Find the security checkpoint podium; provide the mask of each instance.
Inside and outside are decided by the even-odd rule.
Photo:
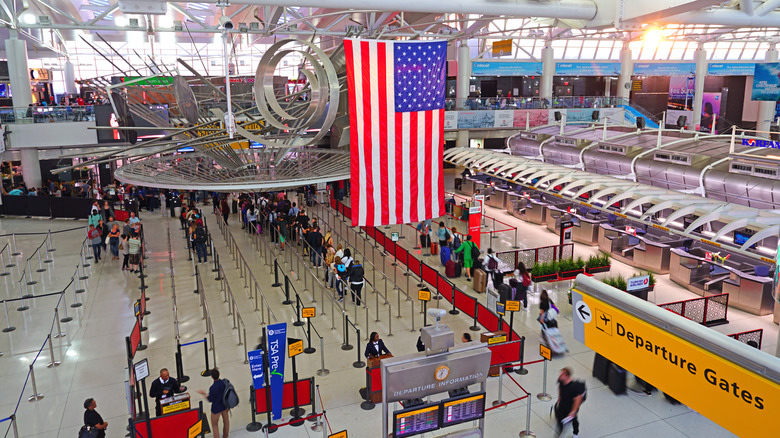
[[[162,414],[165,415],[181,411],[190,409],[190,395],[186,393],[175,394],[175,395],[171,397],[167,397],[163,398],[160,402]]]
[[[393,354],[386,354],[376,357],[370,357],[367,359],[366,376],[366,390],[368,393],[367,399],[373,403],[378,404],[382,402],[382,384],[380,362],[384,359],[393,357]]]

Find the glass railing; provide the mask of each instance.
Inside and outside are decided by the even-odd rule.
[[[620,105],[628,105],[628,99],[620,97],[590,96],[571,96],[567,97],[556,97],[551,99],[537,98],[511,98],[507,97],[489,98],[445,99],[445,110],[454,110],[458,109],[469,110],[492,110],[537,109],[570,108],[607,108],[616,107]]]
[[[37,123],[54,123],[69,122],[90,121],[94,121],[94,108],[90,105],[85,106],[54,106],[22,107],[0,107],[0,122],[6,124]]]

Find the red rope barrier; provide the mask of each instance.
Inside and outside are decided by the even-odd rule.
[[[525,393],[527,394],[523,396],[507,402],[502,403],[498,405],[485,409],[485,412],[487,412],[510,404],[529,397],[530,395],[529,393]]]
[[[325,419],[326,423],[327,423],[330,434],[332,434],[332,429],[329,423],[321,396],[321,392],[319,390],[319,385],[317,385],[317,394],[319,398],[320,402],[320,407],[322,410],[322,414]]]

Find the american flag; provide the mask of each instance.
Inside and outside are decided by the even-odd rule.
[[[414,222],[444,215],[444,193],[442,167],[444,112],[444,97],[446,81],[446,42],[405,42],[344,39],[348,80],[351,153],[352,226],[368,226]]]

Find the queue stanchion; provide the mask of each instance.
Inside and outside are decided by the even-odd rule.
[[[278,259],[274,259],[274,283],[270,286],[275,287],[280,287],[281,285],[280,281],[279,280],[279,272]]]
[[[24,299],[27,298],[23,295],[22,290],[22,283],[24,279],[24,275],[19,283],[19,287],[20,305],[16,310],[21,312],[29,309],[29,306],[26,305]]]
[[[28,258],[26,263],[26,267],[24,271],[23,272],[23,277],[26,278],[27,273],[31,271],[29,266],[29,262],[30,258]],[[32,279],[32,275],[30,275],[30,277],[27,282],[27,285],[34,285],[38,283],[36,280]]]
[[[324,347],[324,338],[320,336],[319,338],[320,340],[320,344],[321,368],[315,372],[319,376],[326,376],[329,374],[329,370],[325,368]]]
[[[348,315],[344,315],[343,325],[344,329],[344,342],[341,347],[342,350],[347,351],[352,349],[353,347],[349,342],[349,333],[348,329],[349,319]]]
[[[177,340],[177,351],[175,355],[177,371],[177,379],[180,383],[184,383],[190,380],[190,377],[184,374],[182,354],[181,345]]]
[[[38,393],[37,388],[34,371],[34,362],[29,365],[29,371],[33,393],[32,395],[28,397],[28,402],[34,402],[44,398],[44,394]]]
[[[4,256],[5,251],[3,250],[0,254],[0,268],[2,268],[2,272],[0,272],[0,276],[6,276],[10,275],[10,271],[9,273],[6,268],[9,267],[16,266],[14,265],[8,266],[5,261],[5,254]]]
[[[62,291],[62,301],[64,313],[65,316],[61,319],[59,321],[63,323],[67,323],[72,321],[73,319],[72,317],[68,316],[67,309],[68,308],[67,299],[66,293],[67,289]],[[80,307],[80,303],[79,306],[75,306]],[[56,312],[57,308],[55,308]]]
[[[252,421],[245,427],[248,432],[254,432],[259,431],[263,427],[262,423],[256,421],[256,409],[257,411],[256,402],[256,393],[254,385],[250,385],[250,404]]]
[[[552,396],[547,393],[547,366],[548,360],[544,360],[543,371],[543,388],[541,393],[537,394],[537,398],[541,401],[545,401],[546,402],[552,400]]]
[[[479,331],[480,329],[477,319],[478,311],[478,303],[476,299],[474,302],[474,310],[473,325],[468,328],[472,331]],[[454,299],[453,297],[453,301],[454,303]]]
[[[17,328],[15,327],[10,325],[10,320],[8,312],[7,304],[7,300],[3,300],[5,315],[6,323],[6,327],[2,329],[3,334],[4,333],[8,333],[13,331]]]
[[[315,385],[314,408],[314,414],[319,413],[321,414],[318,416],[314,416],[314,418],[310,418],[309,421],[315,423],[309,428],[313,431],[319,431],[323,429],[324,425],[321,419],[322,416],[324,416],[324,409],[320,406],[319,401],[319,384]]]
[[[47,341],[49,345],[50,361],[46,366],[49,368],[56,367],[60,365],[62,363],[59,361],[55,360],[51,333],[47,335]]]
[[[48,234],[46,242],[47,242],[47,252],[55,252],[56,250],[54,247],[52,239],[52,235],[51,230],[48,230]]]
[[[45,269],[42,264],[42,260],[41,255],[40,248],[39,246],[39,250],[37,250],[38,255],[39,267],[35,272],[42,273],[46,271],[46,267]]]
[[[282,303],[284,305],[289,305],[293,303],[291,299],[290,298],[290,282],[289,278],[286,274],[285,277],[285,283],[284,287],[285,299]]]
[[[55,314],[55,322],[57,327],[57,331],[56,332],[53,336],[54,338],[58,338],[66,336],[66,333],[62,331],[61,326],[61,322],[59,316],[58,309],[56,306],[54,310]]]
[[[526,396],[525,398],[527,402],[526,423],[526,430],[519,432],[519,437],[521,438],[536,437],[535,433],[531,431],[530,427],[531,417],[531,408],[532,398],[530,393],[526,392]]]
[[[21,254],[22,253],[17,250],[16,238],[15,237],[15,233],[12,234],[13,251],[11,255],[13,256],[17,256]]]
[[[522,346],[520,352],[520,361],[521,363],[519,368],[515,370],[515,373],[520,375],[524,375],[528,374],[528,370],[523,367],[524,359],[525,341],[526,339],[524,335],[520,339],[522,343]]]
[[[296,291],[296,321],[292,324],[295,326],[299,327],[305,325],[305,324],[301,319],[301,300],[299,295]]]
[[[87,280],[89,277],[84,270],[85,266],[85,265],[82,260],[82,263],[80,264],[81,270],[81,275],[77,278],[80,280]],[[78,266],[77,267],[78,269]]]
[[[201,372],[201,376],[206,377],[207,377],[211,376],[212,372],[212,371],[209,367],[208,346],[208,340],[205,336],[203,340],[204,345],[205,367],[204,371]]]

